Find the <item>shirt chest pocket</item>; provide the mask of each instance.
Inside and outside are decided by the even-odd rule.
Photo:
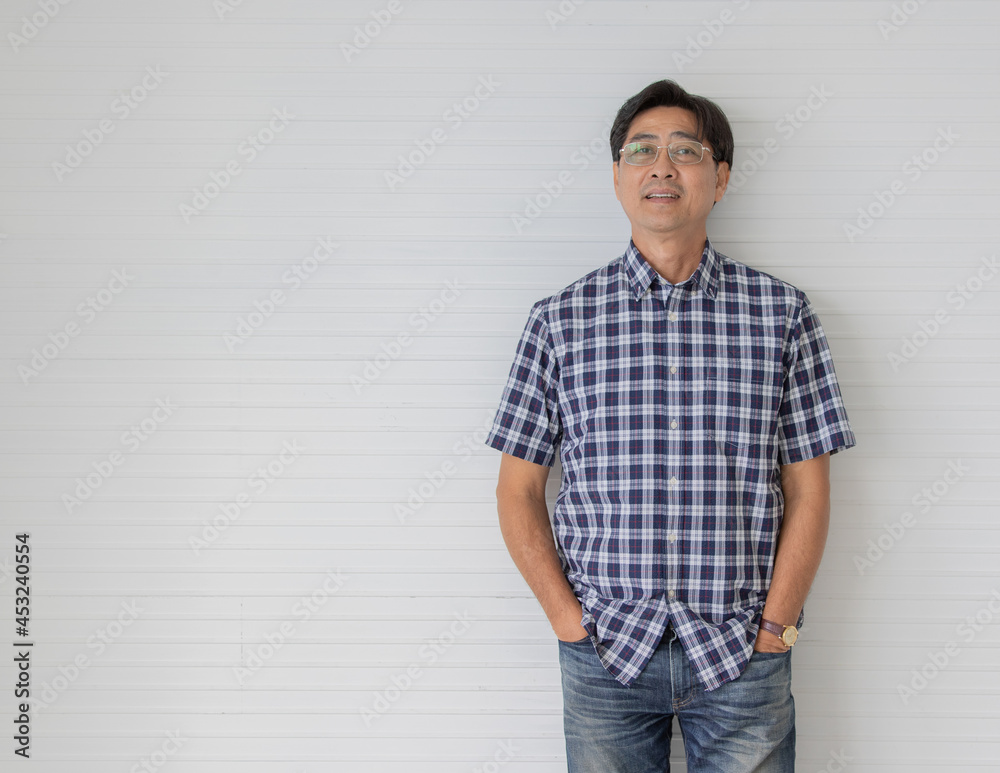
[[[730,455],[756,447],[759,454],[761,447],[769,447],[773,442],[777,416],[777,391],[773,383],[761,369],[750,366],[734,367],[731,362],[728,367],[710,372],[706,378],[704,393],[695,401],[700,413],[699,417],[709,438],[714,439],[721,449]]]

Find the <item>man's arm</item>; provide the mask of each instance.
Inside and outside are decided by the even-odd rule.
[[[515,564],[541,605],[557,637],[565,641],[578,641],[588,634],[581,625],[582,609],[562,569],[551,528],[545,498],[545,487],[550,469],[505,453],[502,455],[497,492],[497,499],[500,528],[508,550]]]
[[[829,452],[813,459],[781,466],[781,485],[784,497],[784,513],[779,535],[771,583],[763,612],[763,618],[784,625],[795,625],[821,561],[828,531],[830,505]],[[761,630],[754,645],[755,650],[767,652],[783,652],[788,648],[774,635]]]

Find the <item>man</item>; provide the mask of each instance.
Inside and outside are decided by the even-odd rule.
[[[540,603],[559,641],[569,773],[661,773],[668,770],[672,717],[678,716],[690,771],[794,771],[794,706],[790,688],[790,649],[826,541],[829,509],[829,456],[855,444],[822,328],[807,297],[795,287],[717,253],[706,236],[706,218],[726,190],[733,157],[732,131],[719,106],[668,81],[654,83],[624,103],[611,130],[614,190],[632,226],[626,254],[533,306],[487,444],[503,452],[497,492],[501,531],[512,558]],[[563,478],[551,525],[543,491],[558,448]]]

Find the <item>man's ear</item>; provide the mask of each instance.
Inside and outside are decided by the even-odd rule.
[[[730,167],[728,163],[723,161],[717,164],[717,174],[715,202],[720,201],[726,191],[728,185],[730,174]]]
[[[619,184],[619,173],[620,169],[619,162],[613,162],[613,184],[616,197],[621,202],[621,198]]]

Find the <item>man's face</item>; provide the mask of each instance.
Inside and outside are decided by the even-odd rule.
[[[673,234],[695,236],[705,231],[705,222],[715,202],[723,197],[729,177],[729,166],[724,162],[717,164],[710,157],[715,148],[709,148],[699,164],[677,165],[670,158],[665,148],[661,149],[654,164],[647,166],[632,166],[620,160],[613,165],[614,185],[616,195],[632,225],[633,235],[653,239]],[[642,112],[633,119],[624,144],[636,141],[650,141],[661,147],[683,139],[698,139],[696,118],[690,111],[676,107],[657,107]]]

